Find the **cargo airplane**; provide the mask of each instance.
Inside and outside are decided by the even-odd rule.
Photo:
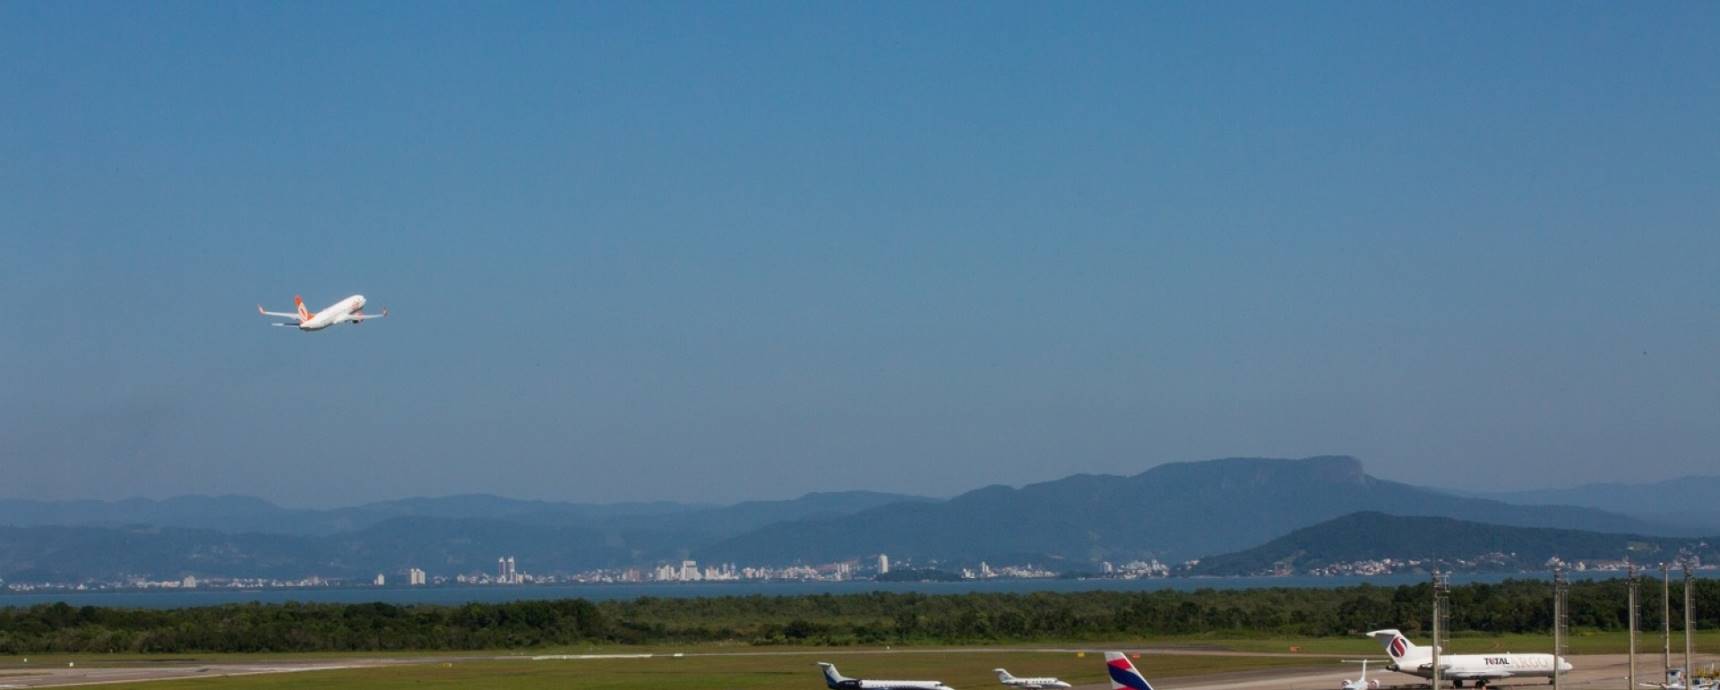
[[[386,317],[389,311],[383,307],[381,314],[367,315],[362,312],[367,300],[361,295],[352,295],[314,314],[306,308],[302,297],[294,296],[296,313],[271,312],[258,305],[260,315],[296,319],[289,323],[276,322],[271,325],[286,327],[293,327],[306,332],[321,330],[333,325],[344,323],[361,323],[366,320]]]
[[[1442,654],[1440,658],[1440,678],[1452,680],[1454,687],[1461,688],[1465,681],[1473,681],[1476,688],[1484,688],[1491,682],[1503,679],[1533,677],[1551,678],[1555,672],[1555,663],[1559,672],[1569,672],[1573,667],[1565,660],[1546,653],[1522,654]],[[1396,629],[1385,629],[1365,633],[1382,644],[1391,660],[1387,668],[1394,671],[1431,679],[1433,674],[1432,649],[1415,646]]]
[[[847,678],[841,675],[832,663],[818,662],[826,681],[827,687],[831,690],[954,690],[940,681],[932,680],[867,680]]]
[[[1050,688],[1071,688],[1070,684],[1054,677],[1022,678],[1015,677],[1003,668],[994,669],[1000,682],[1004,685],[1025,690],[1040,690]]]

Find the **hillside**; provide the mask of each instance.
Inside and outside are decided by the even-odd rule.
[[[1251,547],[1294,530],[1362,509],[1398,514],[1461,517],[1486,516],[1489,521],[1507,525],[1664,533],[1669,529],[1598,510],[1560,506],[1518,506],[1490,500],[1462,497],[1368,476],[1354,457],[1322,456],[1294,460],[1242,458],[1164,464],[1132,477],[1081,475],[1020,487],[990,486],[938,503],[886,505],[847,516],[780,523],[695,551],[700,559],[745,562],[828,561],[886,552],[897,558],[1001,561],[1086,562],[1154,557],[1174,561]]]
[[[1465,495],[1525,505],[1566,505],[1595,508],[1637,517],[1648,521],[1693,526],[1710,533],[1720,533],[1720,509],[1713,506],[1713,498],[1720,495],[1720,476],[1690,476],[1656,482],[1638,483],[1599,483],[1559,489],[1527,490],[1504,492],[1452,492]]]
[[[894,494],[859,491],[816,493],[790,500],[749,502],[713,508],[657,504],[592,505],[520,501],[489,496],[460,496],[402,501],[323,511],[292,510],[244,497],[189,497],[160,501],[8,502],[14,518],[87,520],[94,524],[0,526],[0,579],[50,581],[136,577],[176,579],[188,574],[203,577],[361,577],[419,567],[438,574],[490,572],[497,556],[514,555],[525,572],[555,573],[681,560],[692,549],[778,521],[843,515],[884,504],[925,502],[930,499]],[[173,522],[202,524],[230,515],[229,529],[179,526]],[[295,520],[315,521],[318,529],[308,530]],[[167,525],[140,524],[147,519],[162,519]],[[337,531],[331,525],[356,524]]]
[[[1645,563],[1674,560],[1680,549],[1692,549],[1706,560],[1715,557],[1714,539],[1659,537],[1540,527],[1515,527],[1438,517],[1403,517],[1374,512],[1358,512],[1295,531],[1254,548],[1203,559],[1191,574],[1221,576],[1304,573],[1331,565],[1383,559],[1437,561],[1445,568],[1499,571],[1541,570],[1553,556],[1566,561],[1630,559]]]

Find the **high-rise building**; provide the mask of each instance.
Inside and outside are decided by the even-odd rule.
[[[889,557],[885,554],[880,554],[878,557],[878,561],[877,570],[880,575],[889,573],[890,569]]]
[[[374,586],[386,586],[386,579],[384,574],[378,572],[373,581]]]
[[[678,578],[683,581],[697,581],[703,579],[695,560],[683,560]]]
[[[408,573],[409,579],[409,585],[414,586],[421,586],[427,584],[427,577],[426,572],[418,568],[411,568]]]

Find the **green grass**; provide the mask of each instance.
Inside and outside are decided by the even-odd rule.
[[[804,690],[822,685],[814,662],[835,662],[848,677],[935,678],[959,688],[982,688],[997,684],[991,669],[1003,666],[1018,674],[1055,675],[1076,684],[1102,683],[1105,679],[1101,655],[996,651],[900,651],[878,654],[823,650],[793,652],[785,656],[762,656],[532,661],[528,659],[417,664],[404,666],[222,678],[217,677],[118,685],[109,687],[166,690],[204,688],[496,688],[580,688],[584,690],[669,690],[719,688],[738,690]],[[1332,660],[1273,657],[1231,657],[1149,654],[1136,663],[1153,679],[1256,669],[1336,665]]]
[[[846,675],[857,677],[936,678],[962,689],[996,684],[990,670],[1003,665],[1019,675],[1056,675],[1077,684],[1105,682],[1100,655],[1029,651],[1035,648],[1099,649],[1103,648],[1176,647],[1280,654],[1260,657],[1227,657],[1151,652],[1138,662],[1152,680],[1256,669],[1339,665],[1330,655],[1380,657],[1379,645],[1364,637],[1318,638],[1179,636],[1113,642],[1023,643],[1019,650],[916,647],[890,650],[854,648],[754,647],[729,643],[677,647],[601,645],[469,652],[143,655],[31,655],[27,665],[20,656],[0,656],[0,677],[75,662],[80,666],[200,665],[214,663],[430,657],[435,658],[515,656],[519,659],[434,661],[400,666],[226,678],[205,678],[116,686],[143,688],[404,688],[408,687],[493,688],[575,687],[594,690],[729,688],[737,690],[781,690],[817,687],[815,661],[836,662]],[[1550,649],[1550,636],[1520,635],[1486,636],[1459,635],[1446,646],[1451,653],[1503,651],[1532,652]],[[1624,633],[1578,632],[1569,640],[1572,654],[1620,653],[1627,649]],[[532,655],[685,652],[690,656],[675,658],[531,661]],[[1711,651],[1720,646],[1720,630],[1697,633],[1697,651]],[[1661,650],[1658,635],[1646,634],[1639,639],[1639,653],[1653,657]],[[1673,635],[1674,657],[1682,654],[1682,636]],[[762,653],[758,656],[703,656],[703,654]]]

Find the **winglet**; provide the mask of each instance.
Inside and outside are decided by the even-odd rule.
[[[266,315],[266,312],[264,308],[259,304],[257,306],[260,315]]]
[[[381,311],[382,316],[386,316],[390,313],[387,307],[383,307],[382,312]]]

